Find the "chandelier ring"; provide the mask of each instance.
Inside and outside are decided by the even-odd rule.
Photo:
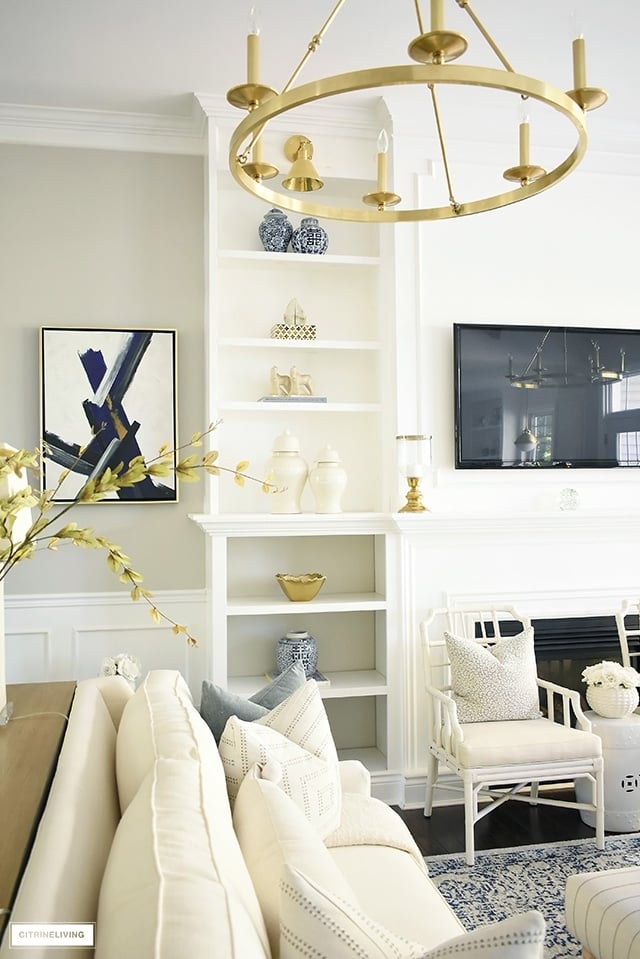
[[[343,73],[304,84],[272,97],[250,111],[232,133],[229,150],[229,168],[236,182],[247,191],[273,205],[306,215],[356,222],[409,222],[446,219],[498,209],[540,193],[562,180],[578,165],[586,152],[587,136],[584,112],[568,94],[549,84],[515,72],[474,66],[422,64],[407,64]],[[559,164],[536,180],[495,195],[460,203],[455,210],[448,204],[440,207],[405,209],[384,209],[337,207],[281,194],[248,175],[241,159],[251,138],[276,117],[312,102],[342,94],[377,88],[419,84],[466,86],[500,90],[531,98],[557,111],[572,123],[577,133],[577,144]]]

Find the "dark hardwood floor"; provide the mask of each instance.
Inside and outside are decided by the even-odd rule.
[[[483,818],[475,827],[475,843],[476,851],[525,845],[557,842],[594,837],[595,830],[584,824],[576,810],[543,805],[533,806],[523,802],[509,801]],[[464,851],[464,810],[462,805],[435,807],[430,818],[425,818],[422,808],[404,810],[394,807],[408,827],[423,855],[432,855],[460,853]],[[555,796],[573,798],[573,794],[558,792]]]

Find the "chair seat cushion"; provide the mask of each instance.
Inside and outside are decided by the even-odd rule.
[[[542,718],[543,719],[500,722],[473,723],[463,724],[464,738],[459,750],[458,759],[463,766],[468,768],[537,763],[545,765],[566,760],[590,759],[602,755],[601,739],[594,734],[579,730]]]

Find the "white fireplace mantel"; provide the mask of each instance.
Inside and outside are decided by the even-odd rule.
[[[515,537],[522,546],[522,537],[526,537],[526,542],[542,542],[583,543],[588,540],[595,543],[628,542],[637,542],[640,531],[640,511],[600,510],[587,510],[563,511],[544,511],[487,513],[447,512],[401,513],[393,514],[394,523],[403,536],[411,538],[424,538],[430,541],[460,542],[467,544],[473,540],[489,541],[494,544],[501,539],[513,543]]]

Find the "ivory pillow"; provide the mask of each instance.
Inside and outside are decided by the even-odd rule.
[[[430,950],[395,935],[359,911],[357,907],[320,887],[316,882],[290,866],[285,866],[282,883],[280,959],[300,959],[311,956],[321,959],[353,959],[365,956],[369,959],[442,959],[457,955],[472,959],[541,959],[545,936],[545,919],[539,911],[530,911],[453,938]]]
[[[234,807],[233,825],[260,904],[274,959],[279,955],[281,901],[280,880],[285,863],[303,869],[325,888],[330,888],[334,894],[355,903],[356,898],[347,881],[324,843],[301,811],[277,784],[280,771],[276,763],[270,762],[262,769],[256,765],[249,772],[241,784]]]
[[[309,679],[304,685],[264,717],[252,723],[241,720],[234,716],[229,718],[219,743],[219,753],[224,767],[228,794],[232,809],[241,784],[251,767],[256,763],[263,765],[275,760],[281,766],[281,777],[277,785],[297,804],[322,839],[336,829],[340,823],[341,791],[337,753],[324,707],[316,682]]]
[[[475,722],[535,719],[540,717],[533,628],[529,627],[513,637],[504,637],[488,648],[474,640],[444,632],[451,666],[452,685],[460,722],[466,723]]]

